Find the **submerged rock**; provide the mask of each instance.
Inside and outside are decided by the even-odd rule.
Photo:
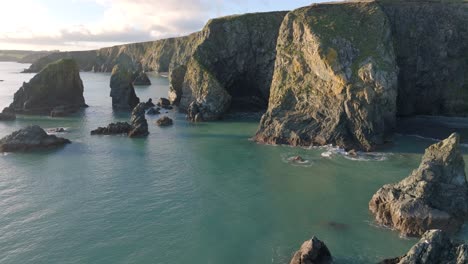
[[[401,257],[385,260],[379,263],[382,264],[439,264],[443,263],[452,264],[464,264],[468,263],[468,244],[458,243],[450,240],[449,236],[441,230],[431,230],[424,233],[420,241],[413,246],[408,253]]]
[[[15,113],[9,108],[7,107],[3,109],[3,110],[0,114],[0,121],[11,121],[16,120],[16,116]]]
[[[34,125],[36,126],[29,126],[25,128],[18,130],[0,140],[0,152],[20,152],[36,150],[53,148],[62,146],[71,142],[70,140],[63,138],[57,137],[53,135],[48,135],[40,126]]]
[[[332,257],[330,251],[324,243],[314,236],[312,239],[304,242],[301,247],[294,255],[289,264],[327,264],[332,263]]]
[[[158,126],[169,126],[173,124],[173,120],[170,118],[166,116],[163,117],[157,120],[157,122],[156,122]]]
[[[133,74],[131,70],[125,66],[121,65],[117,65],[113,68],[110,83],[111,90],[110,95],[112,98],[112,104],[113,108],[127,110],[133,109],[140,101],[135,92],[133,84]]]
[[[411,236],[419,236],[431,229],[440,229],[452,233],[457,232],[468,217],[468,186],[465,173],[465,164],[459,148],[459,134],[453,134],[448,138],[427,148],[418,169],[413,171],[411,175],[397,184],[389,184],[382,187],[372,198],[369,204],[369,209],[375,216],[377,222],[384,225],[397,229],[404,235]]]
[[[63,59],[50,64],[37,74],[27,83],[23,83],[23,86],[15,93],[13,102],[9,107],[14,113],[29,114],[41,114],[50,115],[52,111],[58,107],[62,107],[68,111],[60,113],[66,115],[77,111],[82,107],[86,107],[85,101],[83,95],[83,84],[79,74],[79,69],[77,63],[71,59]]]
[[[148,129],[148,124],[145,115],[146,107],[146,103],[139,103],[133,110],[132,112],[131,121],[132,128],[128,135],[130,136],[128,137],[143,137],[148,135],[149,134]]]
[[[91,130],[91,135],[112,135],[123,134],[127,134],[132,130],[132,126],[126,122],[119,122],[115,123],[110,124],[106,127],[100,127],[92,131]]]
[[[133,85],[138,86],[147,86],[151,85],[151,82],[149,78],[145,72],[141,71],[136,73],[134,78]]]

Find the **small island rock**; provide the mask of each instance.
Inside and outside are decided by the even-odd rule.
[[[70,140],[52,135],[48,135],[40,126],[34,125],[16,131],[0,140],[0,152],[20,152],[59,147],[72,142]]]
[[[157,120],[157,122],[156,122],[158,126],[169,126],[173,124],[173,120],[170,118],[166,116],[163,117]]]
[[[148,129],[148,125],[147,121],[145,117],[146,105],[146,103],[140,103],[133,109],[132,113],[131,122],[132,128],[128,135],[130,136],[128,137],[143,137],[148,135],[149,134]]]
[[[332,263],[332,257],[330,252],[325,243],[320,240],[314,236],[313,238],[309,240],[304,242],[301,247],[294,255],[289,264],[327,264]]]
[[[91,132],[91,135],[110,135],[127,134],[131,131],[132,127],[131,125],[126,122],[118,122],[116,123],[112,123],[110,124],[106,127],[99,127]]]
[[[112,104],[113,108],[118,109],[129,110],[134,108],[140,101],[135,92],[133,84],[133,74],[131,70],[126,67],[122,65],[117,65],[113,68],[110,83],[111,90],[110,95],[112,98]]]

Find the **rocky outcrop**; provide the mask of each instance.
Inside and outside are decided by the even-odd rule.
[[[133,110],[132,112],[131,121],[132,128],[129,133],[128,132],[129,137],[144,137],[148,135],[149,134],[148,129],[148,125],[147,121],[145,117],[146,105],[146,103],[139,103]]]
[[[465,164],[459,148],[459,134],[452,134],[449,138],[431,146],[426,150],[419,168],[408,177],[397,184],[389,184],[382,187],[372,198],[369,204],[370,211],[374,214],[378,223],[397,229],[404,235],[411,236],[419,236],[431,229],[440,229],[452,233],[458,231],[468,217],[468,186],[465,173]]]
[[[145,72],[141,71],[140,72],[136,72],[134,78],[133,85],[138,86],[147,86],[151,85],[151,82],[149,78]]]
[[[148,115],[156,115],[160,114],[160,110],[161,109],[152,107],[148,109],[146,113]]]
[[[133,84],[133,75],[132,70],[122,65],[118,65],[114,67],[112,73],[110,83],[111,90],[110,95],[112,98],[112,107],[116,109],[125,109],[129,110],[134,108],[140,101],[136,95],[135,90]]]
[[[48,135],[41,127],[37,126],[29,126],[25,128],[16,131],[0,140],[0,152],[21,152],[37,150],[54,148],[62,146],[66,144],[71,143],[68,139],[57,137],[54,135]]]
[[[451,241],[448,235],[444,232],[440,230],[430,230],[425,233],[417,244],[412,247],[408,253],[401,257],[384,260],[379,264],[438,264],[442,263],[453,264],[463,264],[468,263],[468,244]]]
[[[198,110],[199,120],[209,121],[219,119],[230,109],[236,108],[239,102],[243,103],[247,100],[261,103],[252,107],[256,109],[261,108],[266,109],[276,53],[275,49],[279,27],[285,15],[285,12],[270,12],[272,13],[250,14],[220,18],[209,21],[200,34],[200,41],[193,54],[187,63],[177,68],[170,76],[171,86],[170,97],[172,102],[179,105],[180,110],[188,111],[190,105],[195,104]],[[250,105],[246,105],[243,111],[248,111]],[[195,116],[188,115],[189,119],[193,120]]]
[[[281,27],[277,48],[277,56],[268,110],[263,117],[255,138],[257,142],[277,144],[306,145],[318,145],[333,144],[347,149],[372,150],[377,146],[384,143],[388,134],[392,132],[395,124],[398,69],[396,65],[389,22],[377,3],[369,2],[313,5],[290,12],[286,17]]]
[[[11,121],[16,120],[16,116],[15,113],[9,108],[7,107],[3,109],[3,110],[0,114],[0,121]]]
[[[35,76],[27,83],[23,83],[23,86],[15,93],[13,102],[9,107],[13,112],[23,114],[50,114],[54,108],[59,108],[66,109],[66,115],[77,111],[82,107],[86,107],[85,101],[83,95],[83,84],[79,74],[79,69],[75,61],[70,59],[64,59],[50,64]]]
[[[157,120],[156,124],[159,126],[168,126],[173,125],[173,120],[170,118],[166,116],[164,116]]]
[[[157,104],[157,106],[158,106],[165,109],[171,109],[172,107],[171,108],[171,103],[168,99],[164,98],[160,98]]]
[[[316,237],[313,237],[312,239],[304,242],[301,247],[294,255],[289,264],[327,264],[332,263],[332,257],[330,252],[326,245]]]
[[[110,124],[106,127],[99,127],[91,132],[91,135],[112,135],[127,134],[131,131],[133,127],[129,124],[126,122],[118,122],[116,123],[112,123]]]

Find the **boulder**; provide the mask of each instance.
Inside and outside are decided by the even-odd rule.
[[[374,194],[369,204],[369,209],[375,216],[377,223],[396,229],[406,236],[422,236],[427,230],[440,229],[452,233],[457,232],[468,217],[468,186],[465,173],[465,164],[459,148],[459,135],[453,133],[450,137],[427,148],[418,169],[414,170],[411,175],[398,183],[385,185]]]
[[[16,119],[16,115],[15,114],[10,108],[7,107],[3,109],[3,110],[0,114],[0,121],[12,121]]]
[[[149,134],[148,129],[148,124],[145,115],[146,107],[146,103],[140,103],[133,109],[131,119],[131,124],[132,128],[128,134],[129,137],[144,137],[148,135]]]
[[[68,139],[57,137],[53,135],[48,135],[40,126],[35,125],[33,126],[29,126],[14,132],[11,134],[1,139],[0,140],[0,152],[21,152],[53,148],[62,146],[66,144],[71,143]]]
[[[138,86],[147,86],[151,85],[151,82],[149,78],[145,72],[141,71],[140,72],[136,72],[135,75],[133,82],[133,85]]]
[[[113,68],[110,83],[111,90],[110,95],[112,98],[112,104],[113,108],[117,109],[128,110],[134,109],[140,101],[135,92],[133,84],[133,74],[131,70],[125,66],[121,65],[117,65]]]
[[[459,243],[451,240],[447,234],[441,230],[430,230],[425,232],[419,242],[414,245],[404,256],[399,257],[382,261],[380,264],[439,264],[443,263],[452,264],[464,264],[468,263],[468,244],[464,243]]]
[[[152,107],[151,108],[147,110],[146,114],[149,115],[156,115],[160,114],[160,111],[159,110],[161,109]]]
[[[170,118],[166,116],[164,116],[157,120],[156,124],[159,126],[169,126],[173,124],[173,120]]]
[[[155,104],[153,103],[151,98],[150,97],[146,103],[145,102],[145,107],[148,109],[155,106]]]
[[[132,126],[126,122],[119,122],[115,123],[110,124],[106,127],[100,127],[92,131],[91,130],[91,135],[112,135],[123,134],[127,134],[132,130]]]
[[[157,106],[161,107],[162,108],[167,109],[171,108],[171,102],[166,98],[160,98],[157,104]]]
[[[23,86],[15,93],[13,101],[9,107],[14,113],[29,114],[40,114],[49,115],[56,107],[62,107],[67,109],[66,114],[72,113],[77,111],[82,107],[86,107],[85,101],[83,95],[83,84],[81,80],[77,63],[71,59],[63,59],[48,65],[40,72],[36,75],[27,83],[23,83]]]
[[[313,238],[309,240],[304,242],[301,247],[294,255],[289,264],[327,264],[332,263],[332,257],[330,251],[324,243],[314,236]]]

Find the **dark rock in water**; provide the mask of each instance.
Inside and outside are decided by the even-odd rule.
[[[67,131],[63,128],[57,128],[49,130],[52,132],[61,133],[65,132]]]
[[[168,109],[171,107],[171,104],[169,100],[165,98],[160,98],[157,104],[158,106],[163,108]]]
[[[155,108],[153,107],[149,109],[148,110],[146,113],[148,115],[156,115],[160,114],[159,108]]]
[[[451,241],[448,235],[441,230],[431,230],[424,233],[420,241],[413,246],[408,253],[403,256],[391,259],[386,259],[378,264],[440,264],[444,263],[451,264],[464,264],[468,263],[468,244]]]
[[[204,120],[202,114],[202,113],[199,109],[199,107],[197,103],[196,102],[192,102],[189,106],[187,110],[187,119],[192,122],[203,122]]]
[[[57,137],[53,135],[48,135],[41,127],[37,126],[29,126],[25,128],[17,131],[16,131],[0,140],[0,152],[20,152],[36,150],[53,148],[65,145],[66,144],[71,143],[68,139]]]
[[[133,81],[133,75],[132,71],[128,68],[122,65],[117,65],[113,68],[110,83],[111,90],[110,95],[112,98],[112,104],[113,108],[126,110],[130,110],[135,108],[140,101],[136,94],[132,83]]]
[[[112,123],[110,124],[106,127],[100,127],[92,131],[91,130],[91,135],[112,135],[123,134],[127,134],[131,131],[132,127],[131,125],[126,122],[116,122],[118,123]]]
[[[145,107],[148,109],[155,106],[155,104],[153,103],[151,98],[150,97],[146,103],[145,102]]]
[[[157,120],[157,122],[156,122],[158,126],[169,126],[173,124],[173,120],[170,118],[166,116],[163,117]]]
[[[131,121],[132,128],[128,135],[130,136],[128,137],[144,137],[148,135],[149,134],[148,129],[148,124],[145,115],[146,107],[146,103],[139,103],[133,110],[132,112]]]
[[[133,83],[133,85],[138,86],[147,86],[151,85],[151,82],[146,73],[142,71],[138,72],[136,72]]]
[[[174,68],[171,72],[169,78],[170,84],[169,95],[169,99],[171,103],[171,104],[178,105],[180,101],[182,94],[183,83],[187,68],[183,65]]]
[[[23,83],[23,86],[15,93],[13,102],[10,106],[13,112],[24,114],[42,114],[49,115],[55,108],[60,107],[66,108],[68,111],[60,113],[64,115],[78,111],[82,107],[86,107],[85,101],[83,95],[83,84],[80,78],[78,65],[73,59],[63,59],[49,65],[31,79],[29,83]]]
[[[419,236],[431,229],[440,229],[452,233],[457,232],[468,217],[468,186],[465,173],[465,164],[459,146],[459,134],[453,134],[448,138],[427,148],[418,169],[413,171],[411,175],[397,184],[389,184],[382,187],[372,198],[369,204],[370,211],[374,214],[378,223],[397,229],[404,235],[411,236]]]
[[[7,107],[3,109],[3,110],[0,114],[0,121],[12,121],[16,120],[16,116],[15,113],[9,108]]]
[[[326,245],[316,237],[313,237],[312,239],[304,242],[301,247],[294,255],[289,264],[327,264],[332,263],[332,257],[330,252]]]

